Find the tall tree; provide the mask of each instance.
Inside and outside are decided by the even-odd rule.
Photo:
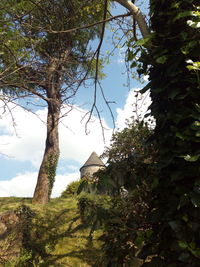
[[[101,26],[96,26],[80,31],[67,32],[67,30],[100,20],[105,12],[107,6],[97,1],[86,1],[48,0],[44,1],[32,0],[4,0],[0,3],[2,31],[0,35],[1,43],[0,64],[1,72],[0,87],[10,93],[12,92],[23,97],[29,97],[36,96],[46,103],[48,109],[47,120],[47,133],[45,149],[43,158],[38,175],[37,185],[34,193],[33,202],[44,204],[49,200],[54,181],[57,163],[59,156],[59,144],[58,127],[61,108],[64,103],[68,103],[70,98],[74,96],[79,86],[91,72],[95,56],[89,51],[89,42],[101,34]]]

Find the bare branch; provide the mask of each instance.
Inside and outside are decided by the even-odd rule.
[[[14,117],[12,111],[13,107],[12,109],[10,108],[8,103],[12,102],[10,101],[10,97],[9,97],[5,95],[1,95],[0,98],[0,99],[4,104],[4,108],[3,106],[4,111],[3,113],[7,112],[6,111],[7,108],[9,114],[10,114],[12,122],[13,128],[15,132],[15,133],[17,137],[16,125]]]
[[[131,12],[129,12],[124,14],[113,16],[110,18],[104,19],[100,21],[96,22],[92,24],[87,25],[80,27],[73,28],[68,30],[58,31],[52,30],[54,29],[46,30],[46,31],[50,33],[56,33],[54,34],[61,33],[66,33],[75,31],[85,29],[96,26],[97,25],[101,24],[105,24],[107,22],[120,18],[127,17],[132,15]]]
[[[96,51],[97,57],[96,61],[95,78],[94,98],[93,104],[91,109],[90,112],[88,119],[86,123],[86,133],[87,131],[87,125],[90,120],[93,113],[93,110],[96,109],[97,111],[98,117],[99,115],[99,114],[98,110],[96,106],[97,90],[98,77],[99,65],[99,60],[100,52],[104,37],[106,21],[107,10],[108,0],[105,0],[104,9],[103,19],[104,21],[102,25],[102,29],[100,39],[100,41]],[[101,120],[100,121],[101,123]]]
[[[30,93],[39,97],[45,101],[48,102],[50,101],[50,99],[44,96],[35,90],[31,88],[26,86],[25,84],[20,84],[22,83],[18,84],[14,83],[15,84],[5,82],[5,84],[3,80],[1,80],[2,84],[1,86],[0,84],[0,87],[8,86],[9,87],[17,88],[21,88],[27,91],[27,92],[31,92]]]
[[[111,102],[107,100],[105,96],[104,91],[100,83],[101,82],[98,82],[101,92],[101,93],[106,104],[108,109],[109,109],[111,116],[114,128],[115,128],[115,122],[114,115],[110,106],[111,103],[115,103],[111,101]]]

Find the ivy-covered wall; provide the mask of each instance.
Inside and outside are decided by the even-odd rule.
[[[151,109],[151,114],[156,120],[156,126],[153,138],[158,148],[158,160],[156,166],[157,174],[154,178],[152,192],[153,200],[151,204],[150,220],[153,226],[152,236],[144,250],[143,255],[149,255],[153,256],[151,263],[145,263],[145,266],[168,266],[172,267],[185,266],[199,266],[200,258],[200,78],[200,10],[199,1],[195,0],[150,0],[151,12],[151,21],[152,35],[150,51],[145,63],[150,64],[149,75],[152,102]]]

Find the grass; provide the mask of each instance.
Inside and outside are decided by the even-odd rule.
[[[19,206],[24,205],[28,206],[35,214],[32,220],[31,230],[29,234],[28,241],[34,251],[36,257],[35,266],[51,266],[84,267],[95,266],[94,263],[101,255],[100,249],[100,241],[98,241],[99,232],[94,232],[93,240],[89,239],[89,229],[81,222],[79,212],[77,206],[77,199],[73,196],[68,196],[70,197],[53,199],[46,205],[44,207],[40,205],[33,205],[30,198],[18,198],[14,197],[4,198],[0,198],[0,213],[17,209]]]

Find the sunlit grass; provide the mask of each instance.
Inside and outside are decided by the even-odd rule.
[[[24,205],[28,206],[36,215],[33,219],[33,230],[31,238],[34,245],[38,248],[45,249],[47,253],[43,260],[43,265],[37,265],[40,266],[49,266],[86,267],[93,266],[92,264],[97,261],[101,254],[100,251],[100,244],[98,240],[99,233],[95,231],[93,240],[88,239],[90,230],[81,222],[79,212],[77,206],[77,200],[75,196],[70,196],[67,198],[60,198],[52,199],[46,206],[37,205],[33,205],[30,198],[18,198],[14,197],[6,198],[0,198],[0,212],[5,212],[17,209],[19,206]],[[52,248],[51,244],[56,244]]]

